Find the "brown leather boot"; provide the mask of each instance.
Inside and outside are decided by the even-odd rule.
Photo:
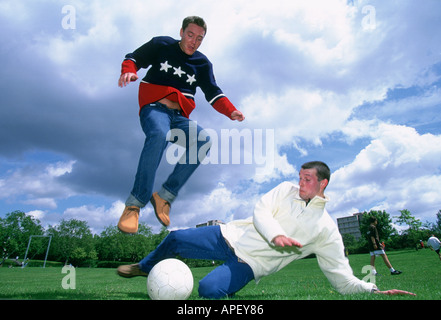
[[[170,210],[170,203],[160,197],[156,191],[152,196],[151,200],[150,200],[152,204],[157,218],[162,225],[166,227],[169,226],[170,222],[169,214]]]
[[[133,264],[131,265],[123,265],[118,267],[117,270],[117,274],[123,277],[129,278],[137,276],[148,276],[148,274],[144,272],[140,269],[139,264]]]
[[[136,233],[138,230],[138,222],[139,218],[140,208],[135,206],[126,206],[120,219],[117,226],[120,231],[131,234]]]

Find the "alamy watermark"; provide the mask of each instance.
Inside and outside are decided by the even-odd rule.
[[[66,290],[73,289],[71,290],[75,290],[76,288],[76,271],[74,267],[69,265],[70,266],[65,266],[63,267],[61,272],[64,274],[68,273],[67,274],[67,275],[63,277],[61,284],[62,288]]]
[[[363,5],[361,9],[361,14],[362,12],[363,17],[361,20],[361,25],[364,31],[371,31],[375,29],[376,29],[377,25],[376,20],[376,8],[372,5]],[[358,11],[358,7],[360,7],[360,0],[348,0],[348,5],[352,6],[353,7]]]
[[[219,134],[213,129],[204,129],[198,133],[196,122],[190,122],[188,134],[180,129],[171,129],[167,135],[167,140],[174,142],[166,151],[166,159],[169,164],[207,164],[234,165],[238,164],[255,165],[257,175],[268,173],[274,169],[275,161],[275,144],[274,129],[253,129],[245,128],[240,130],[236,129],[221,129]]]
[[[370,5],[364,5],[362,9],[362,13],[364,16],[362,19],[361,23],[363,30],[372,30],[376,29],[376,10],[374,6]]]
[[[70,29],[75,30],[76,28],[76,8],[72,5],[64,5],[62,8],[61,13],[64,14],[63,19],[62,17],[61,24],[62,28],[66,30]]]
[[[364,274],[368,273],[367,274],[366,276],[362,278],[363,281],[375,284],[376,282],[376,277],[374,271],[374,269],[372,265],[366,265],[362,267],[362,273]]]

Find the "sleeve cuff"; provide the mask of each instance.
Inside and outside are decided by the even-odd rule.
[[[234,113],[232,112],[237,110],[227,97],[223,96],[215,101],[212,105],[215,110],[231,119],[231,114]]]
[[[121,69],[121,74],[130,73],[137,73],[138,69],[134,61],[128,59],[123,61]]]
[[[378,287],[375,285],[374,284],[371,290],[371,293],[375,293],[379,291]]]

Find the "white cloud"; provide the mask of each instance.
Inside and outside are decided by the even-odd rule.
[[[260,167],[256,167],[254,177],[251,179],[257,183],[261,183],[280,180],[281,179],[289,179],[293,177],[296,172],[295,167],[291,164],[289,162],[286,154],[273,153],[274,159],[267,158],[265,166]]]
[[[73,219],[84,221],[87,221],[88,225],[94,233],[98,233],[108,226],[115,226],[117,223],[123,211],[125,206],[123,202],[119,201],[116,201],[112,203],[110,208],[106,208],[103,206],[85,205],[78,207],[74,207],[66,209],[62,214],[61,218],[66,220]]]
[[[331,208],[337,212],[346,210],[347,207],[356,207],[362,211],[374,208],[383,208],[383,210],[390,210],[392,214],[396,214],[398,210],[409,209],[413,213],[422,216],[434,216],[438,209],[439,203],[436,196],[441,186],[441,136],[429,134],[420,135],[415,129],[403,126],[381,123],[371,132],[372,140],[370,144],[360,152],[352,162],[336,171],[332,176],[329,189],[333,199]]]
[[[262,95],[256,94],[246,97],[241,104],[245,113],[248,114],[249,120],[254,126],[268,127],[272,127],[276,128],[277,145],[291,145],[295,139],[300,138],[308,140],[317,144],[321,143],[321,138],[334,131],[340,129],[350,114],[354,105],[350,103],[348,96],[340,96],[330,91],[326,91],[306,89],[293,89],[287,91],[282,95],[268,94]]]
[[[228,222],[235,219],[243,219],[248,217],[253,214],[254,205],[258,198],[259,194],[258,187],[251,185],[244,191],[237,187],[235,188],[220,182],[210,192],[200,197],[194,197],[190,199],[185,199],[181,198],[172,205],[171,214],[171,228],[195,227],[198,224],[206,222],[210,220],[220,220],[223,222]],[[152,225],[156,226],[159,222],[153,221]]]
[[[23,204],[30,205],[37,207],[40,207],[52,209],[56,209],[57,208],[57,204],[56,199],[52,198],[37,198],[35,199],[31,199],[22,201]],[[30,195],[28,194],[27,196],[29,197]]]
[[[53,164],[41,165],[36,165],[26,164],[22,167],[8,172],[0,181],[0,198],[9,201],[17,201],[26,204],[30,204],[38,206],[42,206],[53,209],[57,207],[56,200],[62,198],[67,198],[76,194],[68,186],[56,179],[72,172],[75,161],[68,161],[66,162],[58,162]]]
[[[39,210],[34,210],[30,211],[26,213],[28,216],[32,216],[32,217],[41,221],[43,218],[44,220],[45,215],[45,211]]]

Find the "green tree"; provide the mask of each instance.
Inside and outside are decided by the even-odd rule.
[[[433,234],[438,237],[441,235],[441,210],[439,210],[436,214],[436,220],[435,222],[431,222],[427,221],[423,222],[422,227],[426,232],[424,234],[423,239],[425,239],[429,237]]]
[[[84,248],[80,247],[76,247],[78,248],[74,248],[70,256],[70,259],[69,259],[73,266],[79,266],[86,260],[88,256],[87,253]]]
[[[161,229],[159,234],[157,234],[153,235],[154,247],[157,247],[165,238],[170,232],[167,228],[163,226]]]
[[[43,235],[44,231],[42,226],[40,225],[40,221],[31,216],[27,215],[21,211],[13,211],[15,212],[8,213],[5,218],[0,218],[0,241],[2,256],[1,264],[8,256],[13,257],[17,256],[24,258],[30,235]],[[30,252],[38,252],[38,241],[31,243]]]
[[[417,231],[422,227],[422,222],[418,219],[413,216],[412,215],[409,210],[405,209],[398,211],[401,213],[400,216],[396,217],[396,222],[400,225],[406,225],[410,228],[408,230]]]
[[[387,242],[393,234],[397,232],[395,228],[392,225],[392,220],[389,214],[385,211],[378,211],[372,210],[368,212],[363,212],[362,217],[360,223],[360,228],[361,234],[365,237],[367,236],[367,232],[370,224],[369,218],[374,217],[378,220],[377,229],[379,236],[380,240]]]
[[[49,226],[48,233],[53,235],[53,238],[51,246],[51,259],[58,261],[61,261],[67,264],[72,257],[73,252],[78,248],[82,248],[86,253],[90,253],[95,249],[93,236],[87,224],[87,222],[75,219],[65,220],[63,219],[56,227]]]
[[[402,244],[406,247],[413,248],[419,244],[422,239],[426,238],[428,231],[427,229],[422,229],[423,223],[417,218],[413,216],[409,210],[405,209],[399,211],[401,216],[395,217],[396,221],[399,225],[407,225],[409,229],[403,230],[401,236],[401,240]]]
[[[108,227],[102,232],[97,240],[96,247],[98,256],[101,261],[128,261],[132,262],[139,261],[155,248],[155,235],[152,234],[151,227],[143,223],[140,223],[137,234],[125,234],[119,231],[116,226],[112,226]]]

